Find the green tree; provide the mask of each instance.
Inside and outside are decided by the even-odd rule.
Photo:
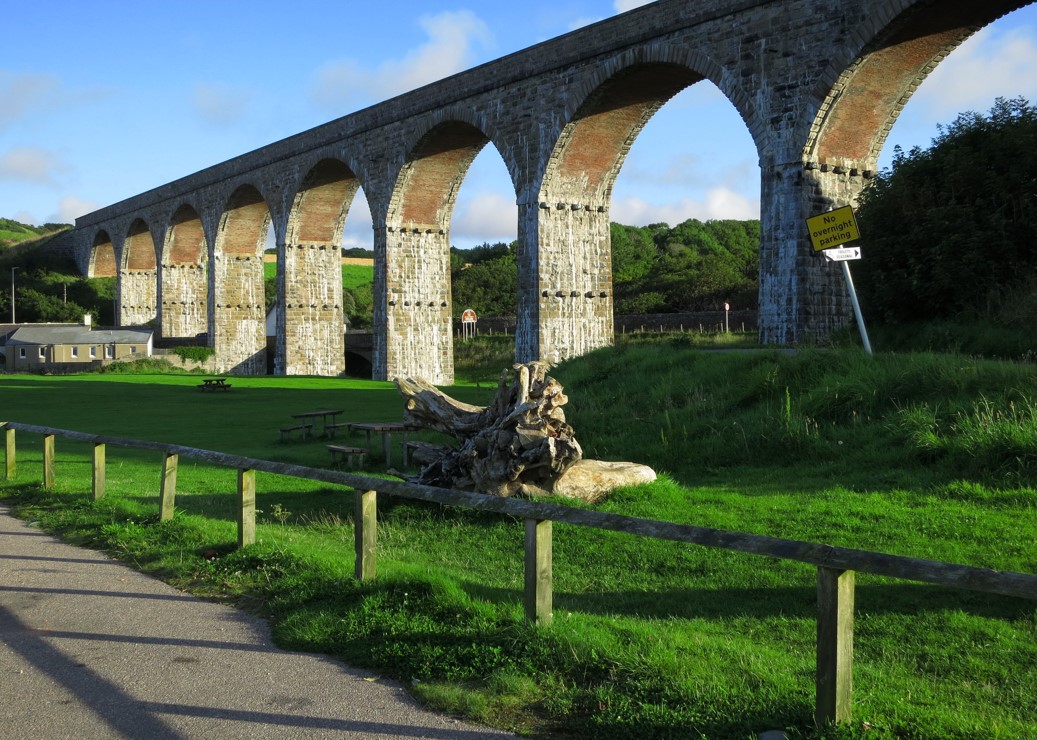
[[[860,297],[867,312],[892,323],[942,318],[993,316],[1008,297],[1030,292],[1037,279],[1037,178],[1037,111],[1023,98],[997,99],[988,116],[973,112],[961,113],[951,125],[941,126],[929,149],[914,148],[907,154],[896,148],[892,167],[879,173],[861,194],[857,217],[867,258],[855,267]]]
[[[515,254],[509,250],[505,255],[478,261],[454,272],[452,277],[453,311],[456,318],[467,308],[472,308],[479,314],[489,316],[515,316],[517,311],[517,271]]]

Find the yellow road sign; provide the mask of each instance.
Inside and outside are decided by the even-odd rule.
[[[814,249],[818,251],[834,248],[859,239],[859,232],[851,206],[845,206],[826,213],[811,217],[806,220]]]

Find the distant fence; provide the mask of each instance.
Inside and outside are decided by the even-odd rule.
[[[104,497],[106,482],[106,445],[154,451],[164,455],[158,498],[160,520],[173,518],[179,457],[188,458],[238,470],[238,545],[245,546],[255,542],[256,471],[346,486],[356,490],[355,527],[355,577],[361,581],[375,577],[377,493],[524,518],[524,600],[526,619],[544,625],[552,620],[552,522],[557,522],[806,563],[817,567],[817,623],[815,720],[820,724],[849,722],[851,714],[855,571],[969,590],[1037,600],[1037,576],[897,556],[814,543],[651,520],[539,502],[384,480],[355,474],[263,460],[183,446],[97,435],[14,422],[0,423],[5,432],[5,479],[16,478],[16,431],[43,435],[43,486],[49,489],[55,486],[55,437],[93,444],[92,489],[95,500]]]
[[[720,333],[725,331],[756,333],[758,326],[758,311],[705,311],[680,313],[615,315],[614,320],[615,334],[676,332]],[[490,317],[478,317],[475,330],[475,334],[507,334],[514,335],[517,321],[515,317]],[[454,333],[459,336],[463,333],[460,319],[454,319]]]

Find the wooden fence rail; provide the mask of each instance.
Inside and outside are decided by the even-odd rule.
[[[849,721],[851,712],[854,593],[855,571],[949,587],[1037,600],[1037,576],[878,553],[815,543],[637,518],[543,502],[515,499],[380,479],[343,472],[268,461],[178,445],[98,435],[13,422],[0,422],[5,432],[5,474],[8,481],[16,477],[16,431],[43,435],[43,486],[51,489],[55,483],[55,437],[93,444],[93,496],[100,499],[105,493],[105,445],[154,451],[164,455],[159,491],[159,514],[164,521],[173,518],[177,468],[180,456],[238,470],[238,545],[246,546],[255,542],[256,472],[294,477],[353,488],[356,492],[355,527],[356,579],[372,579],[376,573],[377,493],[520,517],[525,520],[524,581],[525,615],[532,622],[547,624],[552,618],[552,522],[556,522],[806,563],[817,567],[818,618],[815,719],[819,725]]]

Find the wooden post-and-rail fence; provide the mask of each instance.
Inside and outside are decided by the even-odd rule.
[[[159,498],[160,519],[173,518],[178,458],[184,457],[238,470],[238,544],[243,547],[255,542],[256,471],[345,486],[356,490],[355,527],[355,578],[365,580],[376,576],[377,493],[520,517],[525,520],[525,561],[524,598],[526,618],[543,625],[552,620],[552,521],[805,563],[817,567],[817,658],[815,720],[819,725],[848,722],[851,714],[854,594],[854,574],[861,572],[955,588],[1037,600],[1037,576],[946,563],[765,536],[644,519],[536,501],[508,498],[372,478],[355,474],[263,460],[176,445],[96,435],[13,422],[0,423],[5,432],[5,479],[14,480],[16,469],[15,431],[43,435],[43,486],[50,489],[55,485],[55,437],[93,444],[93,494],[96,500],[105,494],[105,445],[156,451],[164,455]]]

